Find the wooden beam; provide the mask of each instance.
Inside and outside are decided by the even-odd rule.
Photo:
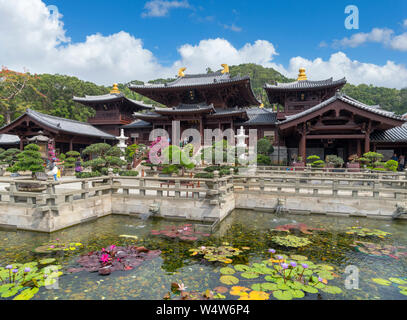
[[[327,134],[323,135],[309,135],[308,134],[307,139],[365,139],[366,136],[363,134],[349,134],[343,135],[333,134],[335,135],[330,134]]]

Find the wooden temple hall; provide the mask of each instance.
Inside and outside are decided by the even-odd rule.
[[[230,76],[228,65],[223,65],[223,71],[206,74],[185,74],[185,68],[180,69],[176,80],[162,84],[131,85],[130,89],[156,102],[159,107],[126,98],[115,85],[109,94],[97,96],[73,97],[73,101],[91,107],[95,110],[95,116],[86,123],[50,116],[28,109],[26,113],[10,124],[0,129],[0,146],[4,148],[16,145],[21,147],[39,135],[52,138],[61,153],[72,149],[80,151],[87,145],[98,142],[117,143],[116,137],[120,134],[120,130],[124,128],[129,144],[136,143],[150,144],[149,137],[151,130],[158,128],[166,129],[171,137],[172,121],[180,121],[181,133],[186,129],[195,128],[203,134],[203,129],[232,129],[235,133],[241,125],[246,129],[258,129],[258,138],[266,137],[272,140],[274,145],[273,162],[286,164],[301,156],[303,160],[310,155],[317,155],[324,159],[326,155],[334,154],[340,156],[346,161],[350,155],[356,154],[360,156],[367,151],[382,152],[388,159],[394,153],[407,155],[407,132],[406,119],[389,111],[384,110],[379,106],[369,106],[341,93],[341,89],[346,83],[346,79],[313,81],[308,80],[304,69],[300,69],[298,79],[289,83],[268,83],[263,87],[273,108],[264,108],[252,90],[249,76]]]

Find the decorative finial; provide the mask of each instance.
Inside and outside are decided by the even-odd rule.
[[[305,72],[305,68],[300,68],[299,71],[299,75],[297,81],[302,81],[307,80],[307,77]]]
[[[224,68],[221,72],[222,74],[229,73],[229,68],[228,64],[222,64],[220,65]]]
[[[184,68],[180,68],[178,72],[178,76],[180,77],[184,77],[185,76],[184,71],[188,68],[182,67]]]
[[[113,87],[111,91],[110,90],[110,94],[120,94],[120,92],[118,88],[118,84],[116,83],[112,85],[114,86]]]
[[[260,108],[264,108],[264,103],[260,103],[262,104],[258,107]]]

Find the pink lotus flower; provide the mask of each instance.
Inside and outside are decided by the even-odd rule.
[[[109,260],[109,255],[107,254],[103,254],[100,259],[101,262],[103,263],[107,263]]]
[[[110,248],[110,250],[113,250],[117,247],[115,245],[111,245]]]

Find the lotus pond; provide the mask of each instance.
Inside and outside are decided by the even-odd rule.
[[[314,299],[407,299],[407,221],[395,221],[317,216],[277,215],[252,211],[236,210],[212,233],[188,223],[153,219],[145,221],[123,216],[109,216],[90,223],[70,228],[51,235],[19,231],[0,231],[0,299],[48,299],[52,300],[121,299],[260,299],[268,300]],[[359,274],[359,289],[345,289],[345,279],[351,274],[344,271],[349,266],[357,266]]]

